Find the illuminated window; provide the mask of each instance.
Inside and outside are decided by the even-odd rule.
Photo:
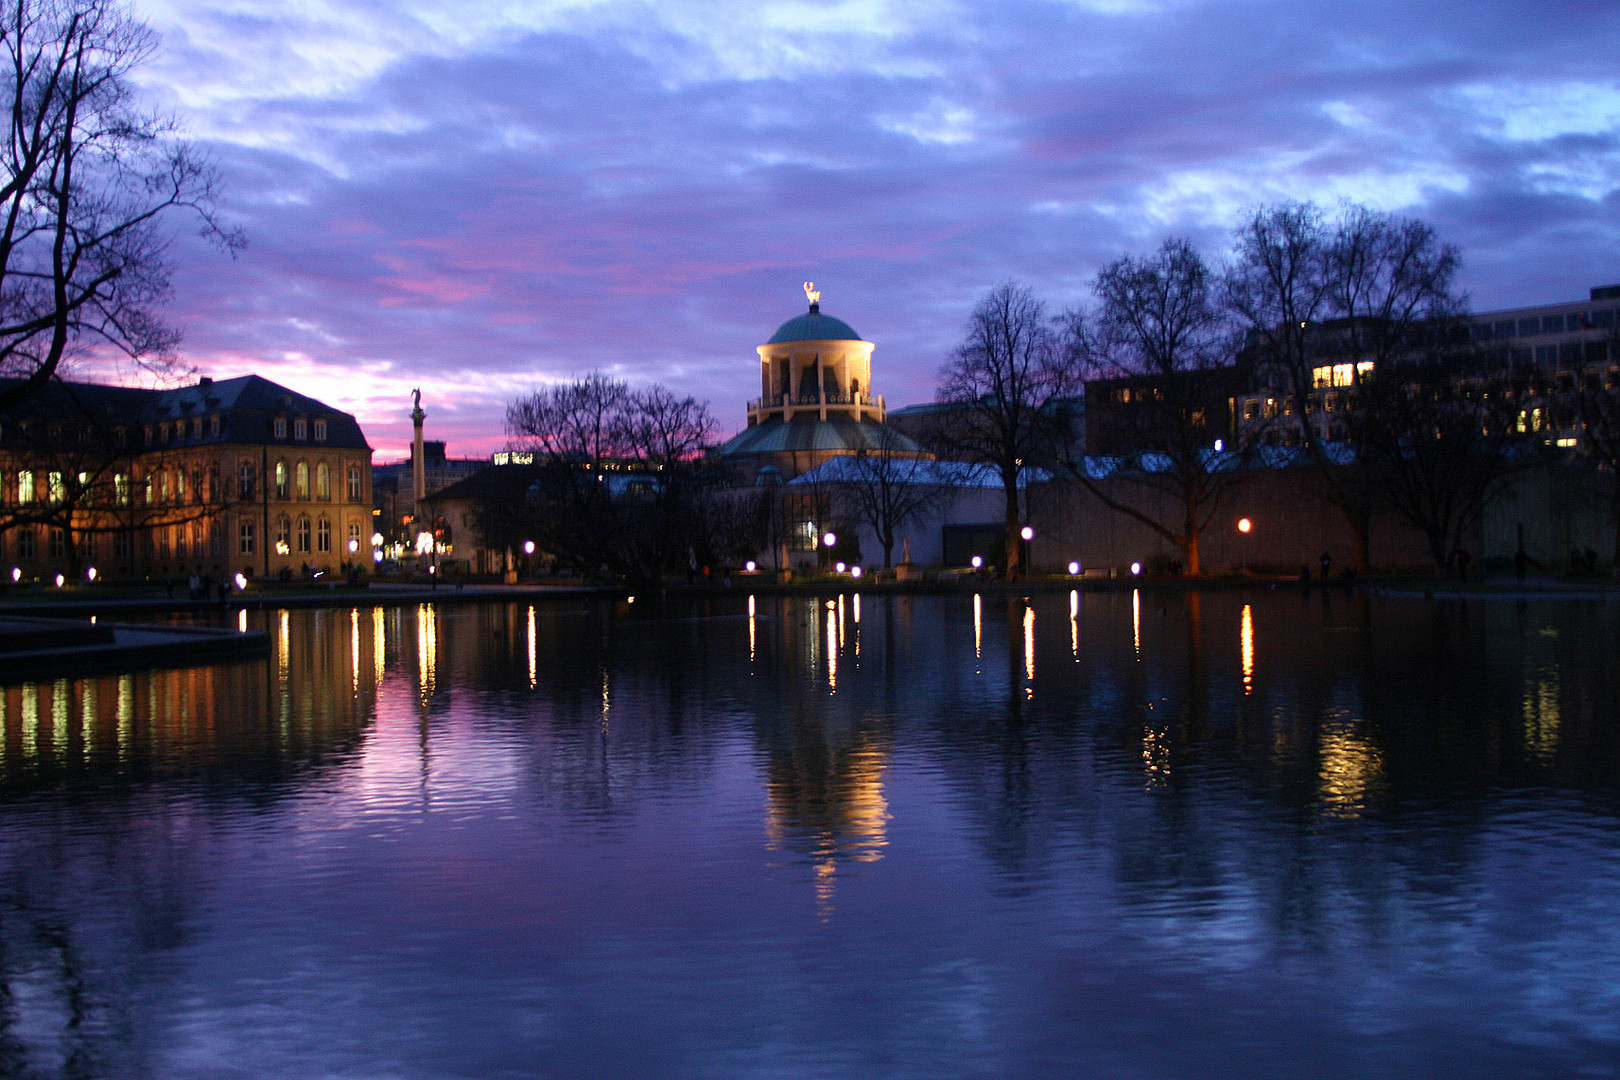
[[[17,472],[17,503],[26,504],[34,501],[35,493],[35,480],[33,471],[25,469]]]
[[[287,500],[289,493],[289,471],[286,462],[278,461],[274,468],[274,497],[279,500]]]
[[[47,484],[48,492],[48,501],[54,504],[59,504],[66,501],[65,475],[60,471],[49,471]]]
[[[295,498],[302,501],[309,499],[310,491],[310,481],[309,468],[306,462],[301,461],[296,464],[294,472],[294,490]]]
[[[114,494],[117,504],[121,506],[129,506],[131,501],[131,486],[129,474],[120,472],[114,474]]]
[[[175,495],[176,501],[185,501],[186,497],[186,474],[183,468],[175,469],[174,477]]]
[[[327,501],[331,499],[330,482],[330,471],[327,462],[319,462],[316,468],[316,499],[323,501]]]

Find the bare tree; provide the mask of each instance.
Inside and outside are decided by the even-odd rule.
[[[1004,490],[1004,543],[1007,578],[1021,577],[1019,483],[1023,470],[1034,465],[1051,444],[1049,429],[1054,421],[1053,404],[1072,388],[1069,374],[1060,357],[1056,333],[1043,302],[1027,287],[1010,281],[995,287],[980,301],[969,318],[964,341],[941,370],[937,400],[957,405],[959,412],[939,432],[946,455],[995,468]]]
[[[541,494],[529,514],[530,529],[550,553],[569,566],[642,582],[654,582],[677,567],[701,545],[701,519],[693,500],[697,454],[715,428],[706,406],[690,398],[678,398],[659,386],[637,391],[620,381],[595,374],[527,396],[508,405],[507,428],[515,448],[536,454],[544,468],[536,490]]]
[[[1511,392],[1512,374],[1503,372],[1488,378],[1466,377],[1479,371],[1478,359],[1469,349],[1438,342],[1421,356],[1379,368],[1362,381],[1357,397],[1357,459],[1382,503],[1426,536],[1437,575],[1445,576],[1463,540],[1481,519],[1486,505],[1516,473],[1538,462],[1540,451],[1535,441],[1521,438],[1514,427],[1518,409]]]
[[[1118,419],[1134,451],[1106,478],[1094,476],[1083,453],[1062,456],[1071,475],[1106,506],[1134,519],[1180,549],[1189,575],[1201,576],[1200,540],[1225,496],[1245,479],[1239,446],[1215,449],[1217,441],[1230,438],[1227,403],[1236,388],[1232,333],[1217,300],[1211,271],[1187,241],[1171,238],[1149,257],[1123,257],[1105,267],[1092,282],[1098,306],[1093,318],[1071,315],[1070,352],[1082,371],[1094,377],[1087,389],[1116,395],[1117,401],[1088,403],[1088,425],[1107,414]],[[1167,501],[1174,509],[1167,521],[1154,505],[1120,498],[1120,485],[1143,490]]]
[[[1226,275],[1225,302],[1246,325],[1258,377],[1284,394],[1286,428],[1317,470],[1327,497],[1344,515],[1353,539],[1352,565],[1367,569],[1370,522],[1383,493],[1360,448],[1386,431],[1388,419],[1361,405],[1361,384],[1371,372],[1390,369],[1440,346],[1451,349],[1460,337],[1466,307],[1452,287],[1459,260],[1455,247],[1441,243],[1430,225],[1347,203],[1332,220],[1311,203],[1290,203],[1256,208],[1237,229],[1236,259]],[[1327,411],[1333,400],[1340,404],[1329,426]]]
[[[129,75],[155,51],[155,35],[114,0],[7,0],[0,15],[9,127],[0,162],[0,374],[20,381],[0,391],[0,409],[37,390],[75,350],[112,346],[140,364],[161,369],[173,363],[177,334],[159,320],[154,309],[169,293],[169,269],[163,220],[178,209],[195,213],[206,236],[233,252],[244,243],[240,233],[223,227],[217,217],[215,172],[178,136],[175,121],[139,108]]]
[[[903,528],[909,523],[920,520],[942,503],[949,491],[939,481],[935,463],[901,447],[899,438],[885,429],[878,448],[861,452],[847,459],[835,459],[846,466],[840,473],[839,501],[843,503],[845,517],[870,527],[883,553],[883,568],[891,568],[893,550]]]

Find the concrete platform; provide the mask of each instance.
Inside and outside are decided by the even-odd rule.
[[[14,683],[38,678],[140,668],[186,667],[226,660],[255,658],[268,655],[270,640],[267,633],[196,627],[141,625],[7,615],[0,618],[0,683]]]

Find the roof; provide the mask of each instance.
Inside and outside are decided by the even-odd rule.
[[[920,454],[924,451],[911,439],[895,429],[871,420],[855,420],[844,415],[823,420],[801,413],[788,422],[774,417],[744,429],[716,451],[722,457],[755,454],[814,451],[854,452],[884,450],[906,454]]]
[[[999,472],[991,466],[953,461],[916,459],[914,464],[908,459],[893,476],[902,482],[955,488],[1001,489],[1002,483]],[[866,463],[870,461],[853,455],[843,455],[829,460],[789,481],[789,486],[852,482],[862,479]],[[1037,483],[1051,479],[1050,474],[1040,469],[1027,467],[1019,471],[1018,485],[1021,489],[1033,482]]]
[[[842,320],[819,313],[819,304],[811,304],[809,312],[784,322],[766,344],[807,341],[862,340],[856,331]]]
[[[151,424],[217,414],[222,422],[218,436],[208,427],[199,439],[179,439],[163,446],[197,445],[217,443],[280,444],[321,448],[370,449],[354,416],[256,375],[249,375],[220,380],[204,380],[168,390],[53,380],[6,412],[8,418],[72,417],[113,426]],[[326,421],[326,437],[322,441],[294,439],[296,428],[289,424],[286,436],[276,438],[272,422],[278,417],[316,419]],[[2,385],[16,380],[0,380]]]

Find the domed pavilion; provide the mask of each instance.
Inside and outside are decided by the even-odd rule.
[[[862,339],[848,323],[820,311],[820,293],[807,281],[804,286],[810,310],[783,323],[764,345],[757,346],[761,375],[761,397],[749,403],[746,428],[718,450],[718,456],[763,483],[775,478],[787,480],[836,456],[875,452],[914,456],[928,456],[914,441],[885,424],[886,410],[883,398],[871,392],[871,359],[875,344]]]

